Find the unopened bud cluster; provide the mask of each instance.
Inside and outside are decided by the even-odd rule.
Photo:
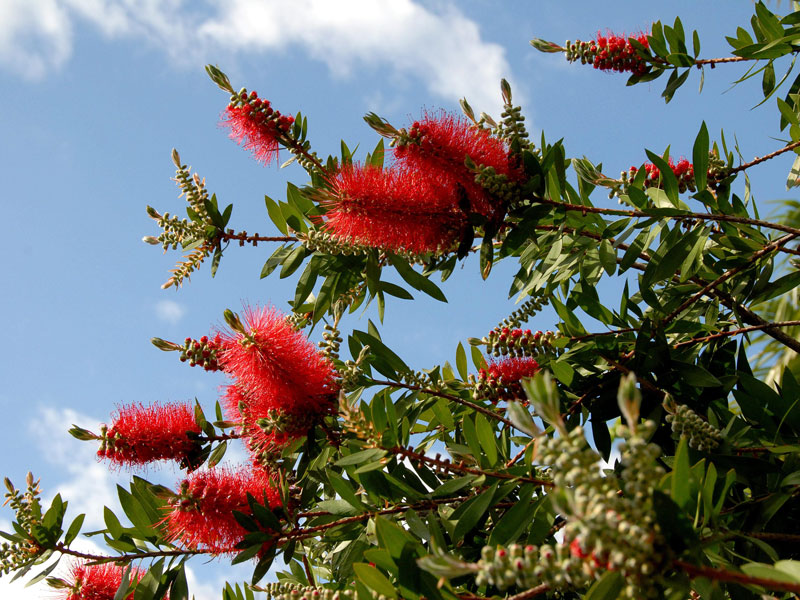
[[[689,446],[700,451],[711,451],[718,447],[722,438],[721,432],[706,421],[698,414],[686,405],[682,404],[677,406],[674,413],[666,416],[667,422],[671,423],[672,431],[680,437],[686,437]]]
[[[521,149],[528,148],[533,144],[528,140],[529,136],[524,124],[525,119],[521,107],[512,105],[508,102],[500,116],[502,120],[500,130],[496,133],[502,138],[509,142],[512,152],[517,146]]]
[[[256,422],[260,429],[269,434],[282,432],[286,433],[305,432],[309,429],[309,420],[305,414],[301,415],[292,414],[274,409],[269,409],[266,416],[259,418]]]
[[[216,371],[220,369],[218,361],[218,353],[221,348],[220,336],[218,334],[212,341],[206,336],[202,336],[198,341],[187,336],[180,350],[179,361],[186,362],[192,367],[197,366],[203,367],[206,371]]]
[[[524,589],[543,583],[553,588],[580,588],[588,585],[608,570],[619,571],[627,581],[621,597],[638,599],[658,596],[657,576],[667,562],[664,554],[665,544],[656,521],[652,501],[654,489],[664,472],[656,462],[661,450],[644,440],[655,430],[656,423],[649,421],[639,425],[635,435],[624,425],[620,431],[626,441],[620,447],[623,468],[619,477],[602,473],[598,466],[599,455],[586,444],[583,428],[578,427],[563,436],[545,439],[540,448],[540,462],[550,465],[556,490],[554,498],[561,498],[564,505],[556,508],[567,518],[563,543],[551,546],[512,546],[508,548],[484,548],[481,561],[477,563],[478,583],[489,583],[503,590],[514,585]]]
[[[676,163],[669,157],[668,163],[677,180],[679,192],[683,193],[687,191],[696,192],[696,180],[693,166],[687,159],[682,158]],[[713,152],[709,152],[707,175],[708,184],[712,185],[726,176],[728,169],[726,163]],[[613,188],[609,196],[625,194],[639,172],[639,167],[631,166],[629,170],[621,173],[620,184]],[[643,184],[644,188],[661,187],[661,172],[653,163],[644,163],[645,176]]]
[[[504,327],[509,328],[518,328],[522,323],[527,321],[538,313],[544,307],[548,300],[542,290],[539,295],[533,296],[524,302],[498,325],[498,330]]]
[[[611,34],[604,36],[598,33],[597,39],[586,42],[578,40],[574,42],[568,40],[565,44],[565,52],[567,61],[572,62],[579,61],[583,64],[589,64],[599,70],[610,70],[618,72],[629,72],[635,75],[641,75],[648,71],[649,66],[645,60],[639,56],[633,45],[628,41],[628,37]],[[637,34],[634,38],[646,48],[649,48],[649,43],[645,34]]]
[[[513,544],[506,548],[485,546],[481,553],[481,559],[477,564],[478,570],[475,581],[479,585],[491,585],[502,591],[512,587],[527,589],[546,583],[551,589],[561,589],[572,586],[577,586],[589,582],[576,580],[578,563],[571,555],[568,547],[562,545],[524,546]]]
[[[475,182],[480,185],[494,197],[500,200],[506,205],[512,204],[520,195],[520,187],[514,182],[510,181],[507,175],[503,174],[498,174],[493,167],[480,165],[476,167],[477,171],[475,177]]]
[[[294,117],[287,115],[283,115],[278,111],[272,108],[269,100],[259,98],[257,92],[253,91],[248,93],[246,89],[242,88],[239,93],[231,96],[230,102],[229,106],[240,110],[265,129],[270,131],[272,135],[286,134],[291,128],[294,121]]]
[[[485,399],[495,403],[502,401],[519,401],[524,407],[529,404],[521,383],[523,378],[531,377],[539,371],[539,364],[532,358],[524,358],[510,357],[497,362],[490,363],[487,368],[479,369],[477,378],[470,374],[469,381],[473,388],[473,394],[476,399]]]
[[[511,329],[507,327],[498,327],[491,331],[488,336],[483,337],[479,342],[487,346],[487,352],[493,356],[532,357],[551,351],[553,341],[562,334],[549,331],[544,332],[540,331],[533,332],[529,329]]]
[[[338,328],[329,324],[325,324],[322,336],[323,340],[318,344],[321,349],[321,353],[331,360],[339,358],[339,350],[343,340],[341,336]]]
[[[330,232],[313,229],[310,229],[306,232],[295,232],[296,236],[307,249],[314,252],[321,252],[333,255],[356,255],[365,254],[369,251],[368,247],[352,242],[344,242],[339,238],[335,238]]]
[[[266,594],[267,600],[352,600],[355,595],[353,590],[334,590],[326,588],[279,583],[269,583],[263,586],[259,586],[255,589]],[[377,596],[372,596],[377,599]]]
[[[363,374],[363,370],[362,365],[369,353],[370,348],[368,345],[363,347],[355,361],[351,360],[345,361],[343,367],[339,369],[340,378],[339,383],[341,389],[348,391],[356,388]]]
[[[158,237],[146,236],[143,239],[144,242],[152,245],[161,245],[165,252],[170,249],[176,250],[178,246],[204,236],[205,233],[202,225],[187,219],[179,219],[176,215],[172,215],[167,212],[162,215],[153,208],[148,206],[147,209],[148,215],[155,220],[158,225],[163,231]]]
[[[22,530],[29,532],[40,524],[41,514],[39,482],[34,480],[32,474],[28,472],[27,481],[27,488],[24,493],[14,487],[10,480],[6,477],[5,484],[7,491],[5,495],[5,501],[16,514],[16,522]],[[31,535],[28,539],[11,542],[4,541],[0,546],[0,574],[5,575],[23,568],[41,549]]]
[[[399,378],[406,384],[430,389],[439,390],[443,387],[442,382],[435,380],[428,374],[420,371],[410,370],[398,374]]]

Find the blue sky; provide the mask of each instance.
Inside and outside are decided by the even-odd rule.
[[[757,80],[725,93],[744,68],[735,65],[706,72],[705,91],[698,96],[698,72],[666,107],[660,97],[662,81],[626,89],[625,78],[566,63],[560,55],[540,55],[528,45],[529,38],[590,39],[599,31],[638,32],[657,18],[669,23],[679,13],[687,29],[700,29],[706,57],[725,55],[724,36],[749,19],[751,2],[707,1],[698,15],[695,2],[647,3],[638,2],[394,1],[160,0],[4,0],[0,6],[0,166],[6,254],[0,308],[8,341],[0,352],[0,400],[6,424],[0,443],[0,473],[21,484],[29,468],[40,478],[47,497],[60,490],[97,525],[103,503],[114,503],[113,482],[127,480],[127,473],[110,473],[93,459],[94,448],[71,439],[65,432],[73,421],[95,430],[119,403],[197,399],[211,409],[222,380],[181,364],[150,346],[152,335],[175,340],[203,335],[220,322],[223,309],[249,303],[272,303],[281,308],[293,294],[293,280],[259,279],[260,268],[273,249],[229,247],[215,280],[203,268],[181,291],[159,289],[178,256],[141,243],[141,237],[159,234],[145,212],[145,204],[173,213],[182,209],[172,177],[171,149],[175,146],[224,203],[234,202],[233,228],[271,233],[262,195],[283,198],[286,180],[304,184],[304,172],[296,165],[283,170],[254,163],[217,125],[227,99],[206,77],[202,65],[212,61],[228,73],[235,87],[254,89],[285,114],[300,110],[309,117],[310,139],[321,156],[337,152],[340,138],[365,153],[379,138],[360,119],[371,110],[402,126],[428,108],[455,110],[462,95],[477,109],[498,114],[500,77],[510,79],[536,139],[543,128],[550,141],[565,137],[568,156],[588,156],[612,176],[644,160],[644,148],[688,155],[702,119],[706,121],[713,141],[724,124],[729,142],[736,135],[746,160],[781,146],[773,105],[752,110],[761,87]],[[485,285],[469,262],[443,286],[450,303],[397,301],[388,306],[383,338],[417,369],[454,359],[457,341],[484,334],[514,308],[505,296],[512,267],[500,268]],[[784,182],[793,158],[784,156],[752,173],[758,202],[787,197]],[[218,597],[213,578],[204,577],[197,598]],[[530,325],[538,330],[554,326],[547,312]],[[39,592],[14,589],[14,598],[39,597]],[[353,317],[344,327],[365,327]],[[0,513],[0,527],[7,523],[9,513]]]

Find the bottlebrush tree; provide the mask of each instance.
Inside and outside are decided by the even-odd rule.
[[[124,515],[105,514],[107,554],[86,554],[71,547],[82,528],[83,516],[64,524],[66,501],[57,496],[46,509],[33,476],[21,490],[6,479],[7,503],[16,516],[0,552],[3,574],[46,579],[60,599],[188,599],[185,564],[195,556],[253,564],[251,580],[225,585],[223,600],[319,598],[477,600],[484,598],[790,598],[800,594],[800,402],[798,301],[800,221],[796,208],[776,222],[762,220],[744,185],[744,172],[786,152],[800,153],[800,77],[789,72],[776,83],[776,60],[795,54],[800,43],[800,11],[780,17],[758,2],[750,26],[729,37],[732,56],[703,59],[697,33],[687,39],[680,20],[627,37],[609,33],[560,45],[535,38],[533,48],[601,69],[628,73],[630,85],[669,75],[663,95],[668,102],[693,70],[749,61],[751,76],[762,75],[764,101],[776,96],[779,123],[790,141],[745,163],[702,125],[686,158],[630,149],[630,168],[618,178],[602,173],[597,158],[570,158],[561,142],[531,141],[507,83],[500,84],[505,108],[497,121],[462,102],[464,116],[432,111],[400,128],[371,113],[365,120],[381,137],[372,154],[321,157],[311,148],[305,116],[282,114],[251,90],[235,91],[225,73],[210,65],[207,74],[231,98],[223,118],[233,138],[266,164],[285,149],[308,175],[302,186],[289,185],[285,201],[266,200],[275,235],[262,237],[228,229],[232,206],[223,207],[173,151],[178,183],[188,204],[185,220],[146,208],[163,232],[144,241],[185,252],[163,287],[180,287],[207,257],[214,273],[228,244],[275,246],[260,275],[299,276],[287,315],[266,304],[222,309],[226,326],[179,342],[155,339],[153,344],[192,366],[223,372],[228,381],[215,405],[165,404],[120,406],[108,425],[70,431],[76,438],[99,444],[98,457],[112,468],[137,468],[151,461],[174,460],[185,472],[171,488],[135,476],[119,496]],[[499,260],[519,264],[509,289],[522,305],[492,331],[479,332],[421,373],[385,344],[375,323],[356,330],[356,309],[374,302],[383,321],[386,295],[410,299],[409,287],[444,301],[443,281],[472,253],[488,286]],[[559,317],[556,331],[531,331],[526,323],[548,304]],[[239,439],[248,451],[248,464],[220,466],[226,447]],[[601,299],[595,289],[604,278],[616,281],[619,297]],[[286,564],[271,584],[262,581],[272,565]],[[786,184],[798,185],[799,156]],[[396,272],[405,287],[385,279]],[[66,556],[66,575],[54,568]],[[322,328],[319,345],[308,337]]]

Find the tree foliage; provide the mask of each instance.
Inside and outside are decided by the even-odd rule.
[[[604,174],[596,157],[568,157],[563,141],[531,140],[507,82],[500,84],[505,109],[497,121],[462,102],[464,117],[433,112],[402,128],[370,113],[364,119],[381,137],[372,153],[358,159],[342,142],[340,155],[321,158],[312,148],[306,116],[282,114],[254,93],[235,89],[219,67],[207,66],[209,77],[231,97],[226,115],[234,137],[264,163],[285,148],[308,175],[302,185],[288,184],[285,200],[264,199],[275,236],[248,235],[228,228],[233,206],[223,207],[173,151],[178,183],[187,203],[185,220],[147,208],[163,232],[144,241],[184,252],[164,287],[180,287],[209,256],[213,276],[229,243],[275,245],[260,274],[297,281],[288,316],[263,306],[224,311],[227,328],[181,343],[155,338],[154,345],[192,365],[225,372],[231,383],[209,415],[198,405],[125,406],[99,434],[73,426],[74,437],[100,443],[100,456],[131,466],[158,459],[175,459],[187,473],[171,490],[134,475],[128,489],[118,488],[123,516],[106,509],[103,536],[108,555],[81,554],[70,546],[82,531],[83,516],[64,524],[66,502],[58,496],[45,509],[33,476],[22,491],[6,479],[7,501],[16,516],[1,552],[3,573],[45,579],[67,598],[189,598],[184,566],[191,557],[210,554],[253,565],[251,580],[225,585],[224,600],[273,597],[478,599],[491,596],[592,598],[788,598],[800,593],[800,395],[797,203],[773,220],[762,220],[751,194],[740,193],[747,170],[786,152],[798,154],[786,187],[798,186],[800,134],[800,78],[793,70],[800,39],[800,11],[778,16],[759,1],[750,24],[730,35],[731,56],[703,59],[699,35],[685,32],[679,19],[632,38],[610,35],[561,45],[535,38],[533,48],[604,69],[630,73],[629,86],[667,76],[663,96],[668,103],[693,71],[746,61],[748,78],[761,77],[763,102],[774,101],[786,145],[748,162],[737,161],[732,148],[701,125],[688,160],[636,149],[630,159],[644,163],[616,178]],[[357,324],[356,309],[375,303],[383,322],[387,295],[411,300],[415,291],[446,302],[447,277],[473,253],[487,286],[493,282],[492,266],[504,260],[517,265],[508,293],[522,304],[491,332],[479,332],[420,373],[384,343],[377,323]],[[236,468],[218,466],[230,442],[243,440],[252,462]],[[560,320],[554,332],[529,331],[524,324],[548,305]],[[604,280],[614,281],[619,297],[601,299],[596,288]],[[277,558],[286,563],[274,583],[261,583]],[[63,556],[72,561],[69,576],[51,575]],[[315,328],[323,330],[318,350],[307,337]]]

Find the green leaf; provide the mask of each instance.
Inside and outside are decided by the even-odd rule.
[[[530,484],[523,486],[520,490],[518,500],[502,517],[492,529],[487,545],[494,546],[499,544],[504,545],[514,542],[522,533],[534,518],[537,511],[532,507],[530,501],[535,488]],[[539,505],[539,501],[537,501],[536,509]]]
[[[419,290],[439,301],[444,302],[448,301],[440,289],[430,280],[413,269],[406,260],[393,254],[389,254],[389,258],[390,262],[404,280],[415,289]]]
[[[481,446],[484,452],[489,465],[494,465],[497,461],[498,454],[496,442],[493,429],[486,417],[479,413],[476,417],[476,431]]]
[[[83,524],[85,518],[85,514],[80,514],[73,520],[68,529],[65,536],[63,541],[64,545],[68,547],[71,543],[78,535]]]
[[[265,202],[268,214],[271,220],[282,234],[287,235],[288,231],[287,224],[278,204],[268,196],[265,195]]]
[[[307,254],[306,248],[302,245],[299,245],[293,249],[287,258],[283,261],[283,265],[280,273],[279,278],[283,279],[289,276],[297,270],[301,265]]]
[[[746,574],[750,576],[755,577],[774,580],[789,583],[800,583],[800,580],[793,574],[786,571],[767,564],[754,562],[741,565],[741,570]]]
[[[386,451],[378,448],[372,448],[355,452],[340,459],[334,463],[338,466],[344,466],[360,464],[372,460],[386,456]]]
[[[114,514],[108,507],[104,507],[104,521],[111,537],[117,539],[123,536],[123,529],[118,518]]]
[[[688,451],[688,445],[686,437],[682,436],[675,454],[671,476],[671,499],[683,510],[688,504],[690,500],[690,469]]]
[[[532,437],[536,437],[542,433],[540,429],[536,425],[532,418],[529,411],[518,402],[509,402],[507,406],[507,415],[516,428]]]
[[[707,175],[709,156],[709,137],[706,124],[703,120],[700,129],[694,143],[692,156],[694,173],[697,190],[702,191],[707,188]]]
[[[478,496],[468,501],[469,505],[462,513],[455,527],[452,538],[454,543],[460,542],[468,532],[472,530],[479,522],[483,517],[491,506],[493,498],[499,484],[499,481]]]
[[[594,582],[585,595],[583,600],[616,600],[619,596],[625,584],[625,580],[619,571],[606,571],[598,580]]]
[[[787,179],[786,185],[787,191],[794,187],[800,186],[800,155],[796,156],[789,173]]]
[[[599,256],[601,264],[608,275],[614,275],[617,267],[617,255],[615,250],[609,240],[605,239],[601,241],[599,248]]]
[[[211,467],[215,466],[221,461],[225,454],[227,449],[227,441],[223,439],[214,449],[209,456],[208,461],[208,466]]]
[[[120,504],[129,520],[143,536],[153,535],[152,523],[144,509],[133,495],[118,485],[117,490]]]
[[[340,475],[333,470],[327,469],[326,474],[329,482],[334,489],[339,495],[344,500],[359,512],[364,512],[366,509],[365,505],[359,500],[350,484]]]
[[[447,481],[433,491],[433,496],[437,498],[448,497],[467,486],[475,480],[476,476],[472,475],[465,476],[452,479]]]
[[[352,567],[358,579],[368,587],[376,592],[389,598],[397,598],[397,594],[395,589],[390,580],[377,569],[366,563],[353,563]]]
[[[459,375],[463,380],[467,380],[468,376],[468,370],[466,353],[464,347],[460,341],[457,348],[456,357],[456,365]]]

